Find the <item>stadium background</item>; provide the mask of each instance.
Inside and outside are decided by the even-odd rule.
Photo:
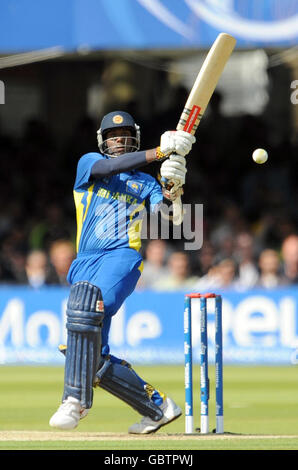
[[[142,149],[156,146],[163,131],[174,128],[190,87],[208,49],[220,30],[229,32],[237,37],[237,48],[225,71],[200,127],[190,159],[184,198],[185,203],[204,204],[204,243],[201,250],[183,252],[184,240],[171,239],[161,244],[156,243],[152,254],[150,242],[144,239],[143,250],[147,263],[147,276],[121,309],[111,333],[111,346],[114,353],[138,364],[183,363],[183,293],[193,290],[214,288],[223,293],[225,324],[225,362],[235,364],[296,364],[298,341],[298,256],[297,239],[293,237],[289,256],[282,244],[291,235],[298,236],[297,195],[298,106],[295,82],[298,78],[298,6],[295,0],[279,1],[220,1],[87,0],[59,1],[2,0],[0,19],[0,78],[4,95],[0,101],[0,282],[0,364],[63,364],[56,346],[65,339],[64,316],[68,288],[65,284],[65,274],[72,256],[75,237],[75,216],[72,191],[77,159],[85,152],[97,150],[96,133],[102,114],[114,109],[131,111],[141,128]],[[27,268],[29,256],[35,249],[47,257],[46,278],[43,284],[31,279]],[[258,147],[266,148],[269,153],[269,162],[260,167],[251,160],[252,151]],[[196,318],[194,347],[198,355],[198,323]],[[287,273],[287,255],[290,259],[291,277]],[[269,260],[265,269],[261,261],[266,255]],[[157,174],[158,166],[152,166],[151,174]],[[150,264],[151,257],[158,263],[156,268]],[[156,285],[148,283],[154,277]],[[212,325],[210,339],[212,353]]]

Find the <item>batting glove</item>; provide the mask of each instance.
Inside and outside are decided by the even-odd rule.
[[[185,184],[185,176],[187,172],[186,165],[186,161],[184,157],[176,154],[172,154],[169,158],[162,163],[160,168],[160,172],[162,179],[174,181],[175,187],[177,188]],[[167,180],[167,186],[169,183]]]
[[[176,188],[174,184],[169,190],[165,188],[163,188],[162,192],[164,197],[170,201],[172,202],[176,200],[177,198],[182,196],[183,194],[183,188],[181,187]]]
[[[188,154],[191,150],[193,144],[195,143],[196,139],[193,135],[181,130],[176,131],[167,131],[162,134],[160,142],[160,150],[164,155],[168,155],[174,153],[184,156]]]

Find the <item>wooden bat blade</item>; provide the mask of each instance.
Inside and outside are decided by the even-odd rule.
[[[177,126],[177,130],[183,130],[194,135],[205,111],[222,73],[225,66],[236,44],[236,39],[232,36],[226,33],[220,33],[211,47],[197,76],[186,103]]]
[[[199,72],[192,88],[177,126],[176,130],[183,130],[194,135],[198,127],[221,75],[227,62],[235,47],[236,43],[236,39],[232,36],[226,33],[220,33],[217,37],[207,55]],[[183,208],[181,196],[173,202],[173,225],[180,225],[183,220]]]

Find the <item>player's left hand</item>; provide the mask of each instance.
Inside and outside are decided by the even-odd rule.
[[[160,171],[161,177],[174,183],[176,188],[180,187],[180,186],[184,185],[185,181],[185,176],[187,172],[186,165],[186,161],[184,157],[176,154],[173,154],[161,164]],[[167,181],[167,185],[169,186],[169,181]]]
[[[176,131],[167,131],[162,134],[160,142],[160,150],[163,154],[168,155],[174,153],[184,156],[188,154],[191,150],[193,144],[195,143],[196,139],[193,135],[181,130]]]

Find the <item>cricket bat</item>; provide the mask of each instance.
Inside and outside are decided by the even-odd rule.
[[[182,130],[194,135],[198,127],[207,107],[211,97],[216,87],[225,66],[236,44],[236,39],[232,36],[226,33],[220,33],[213,44],[208,53],[198,74],[191,90],[176,128],[178,130]],[[183,220],[183,208],[180,196],[173,203],[173,224],[180,225]],[[167,180],[161,183],[170,190],[170,186],[167,186]]]

